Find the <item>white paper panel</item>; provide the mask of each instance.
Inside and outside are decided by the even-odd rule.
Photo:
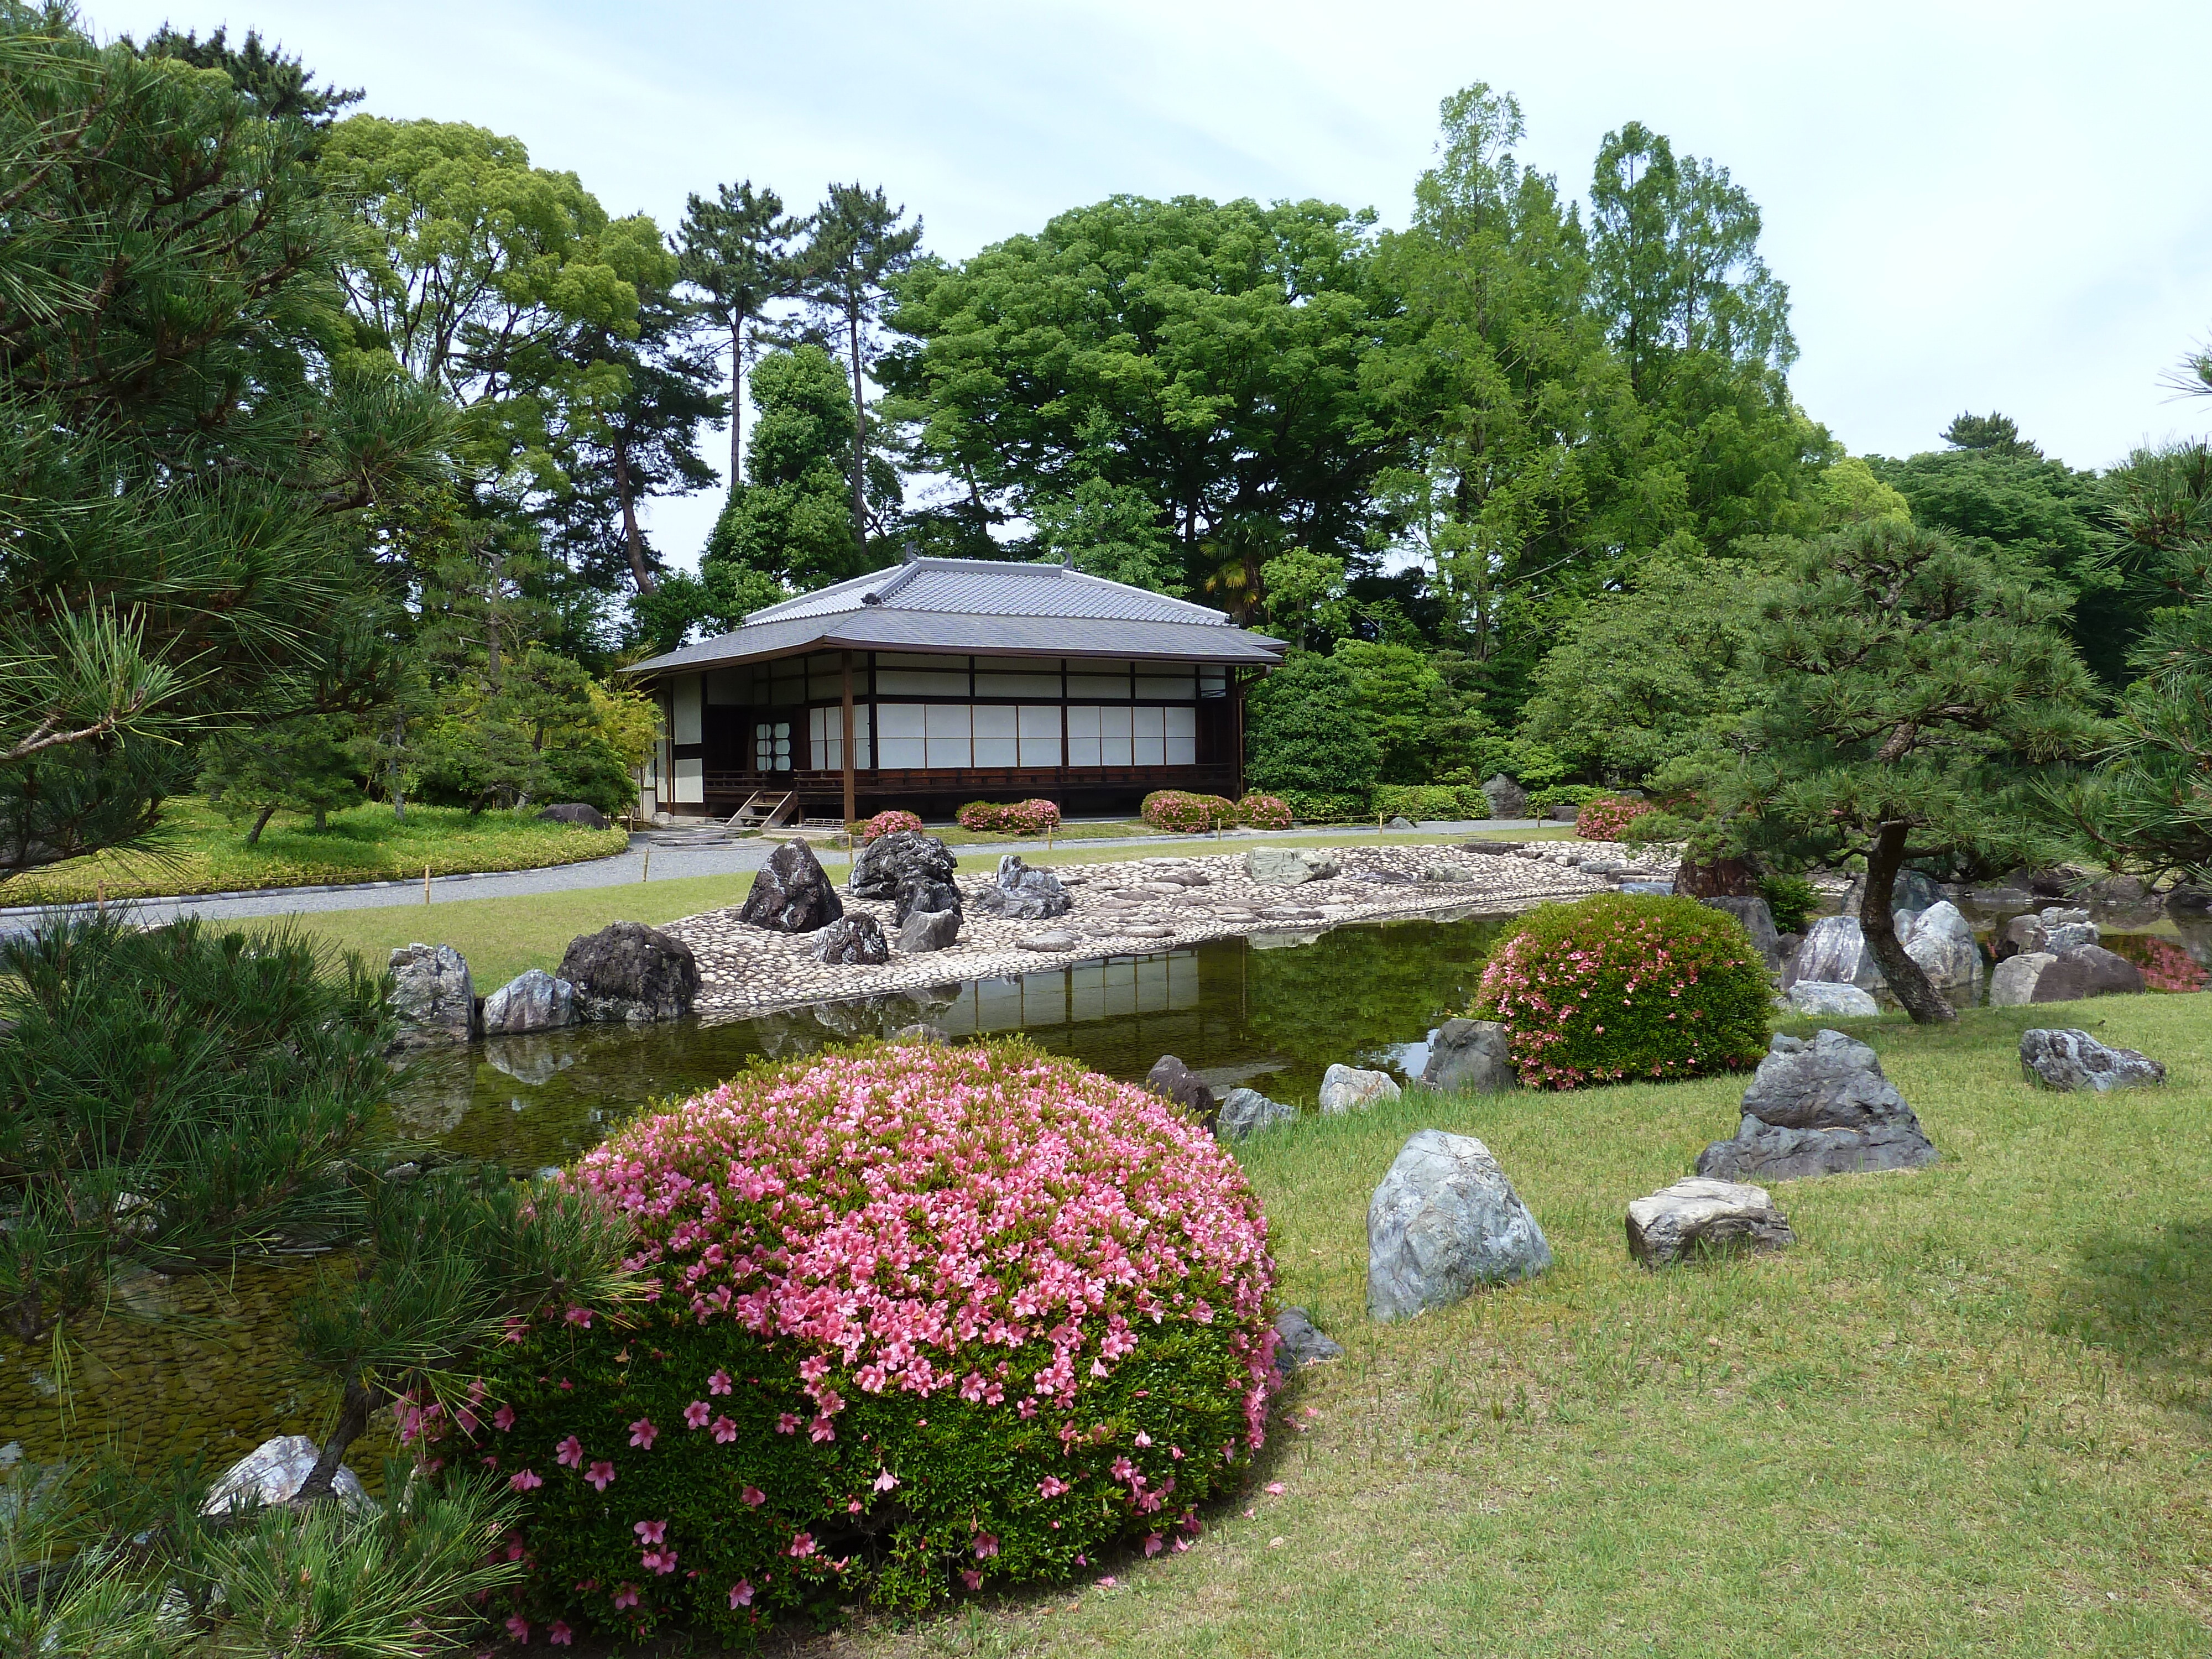
[[[1025,767],[1057,766],[1061,763],[1061,733],[1060,710],[1056,707],[1024,706],[1018,710],[1019,765]]]

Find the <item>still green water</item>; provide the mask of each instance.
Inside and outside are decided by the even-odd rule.
[[[1429,1030],[1470,1001],[1483,959],[1510,918],[1489,917],[1345,927],[1320,934],[1240,939],[745,1018],[690,1020],[644,1028],[594,1028],[471,1044],[423,1057],[400,1078],[392,1108],[401,1134],[526,1172],[571,1162],[619,1121],[654,1102],[708,1088],[763,1056],[785,1058],[927,1020],[957,1037],[1017,1032],[1115,1078],[1140,1080],[1160,1055],[1173,1053],[1222,1092],[1239,1083],[1310,1108],[1327,1066],[1340,1061],[1419,1075]],[[289,1306],[315,1265],[252,1265],[219,1280],[139,1277],[121,1286],[106,1315],[64,1353],[0,1342],[0,1448],[15,1441],[34,1460],[106,1441],[136,1461],[198,1454],[220,1468],[273,1434],[317,1431],[324,1403],[289,1365]],[[371,1483],[385,1448],[373,1436],[352,1461]]]

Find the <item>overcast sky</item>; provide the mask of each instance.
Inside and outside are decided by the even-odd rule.
[[[2212,188],[2203,183],[2201,69],[2212,40],[2212,4],[1866,3],[1844,9],[1774,4],[1534,4],[1115,0],[1115,3],[775,5],[456,0],[84,0],[88,22],[104,35],[156,27],[258,28],[385,116],[471,121],[523,139],[538,165],[574,171],[613,214],[645,210],[672,228],[687,192],[748,177],[806,208],[831,178],[879,183],[925,220],[927,247],[953,259],[1109,193],[1327,198],[1404,223],[1414,178],[1430,159],[1438,100],[1478,79],[1519,94],[1530,131],[1522,156],[1581,195],[1602,135],[1633,118],[1728,167],[1764,211],[1765,258],[1791,290],[1799,401],[1856,453],[1924,450],[1959,410],[2003,410],[2048,452],[2078,465],[2106,465],[2141,441],[2212,426],[2212,405],[2172,401],[2158,377],[2212,329]],[[663,506],[655,539],[669,556],[690,564],[718,501]]]

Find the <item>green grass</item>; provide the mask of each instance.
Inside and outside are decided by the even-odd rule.
[[[319,833],[304,816],[279,814],[252,848],[245,845],[248,824],[232,824],[204,800],[185,797],[167,805],[158,844],[146,851],[129,854],[112,852],[60,862],[0,882],[0,905],[61,903],[95,899],[247,890],[258,888],[354,883],[422,877],[427,865],[434,874],[528,869],[604,857],[626,849],[628,835],[617,827],[601,831],[540,821],[532,814],[489,811],[473,817],[464,809],[410,805],[404,823],[395,820],[389,805],[370,805],[333,814]]]
[[[1626,1256],[1624,1205],[1686,1172],[1698,1147],[1734,1130],[1741,1079],[1482,1098],[1413,1096],[1363,1117],[1310,1121],[1242,1152],[1271,1218],[1284,1302],[1307,1305],[1349,1352],[1297,1383],[1247,1499],[1217,1516],[1188,1555],[1102,1564],[1121,1586],[990,1600],[907,1629],[866,1622],[822,1645],[842,1654],[1403,1656],[2173,1655],[2212,1651],[2204,1617],[2212,1600],[2212,1019],[2203,995],[1972,1012],[1948,1030],[1860,1022],[1946,1158],[1931,1170],[1791,1183],[1774,1189],[1801,1242],[1786,1255],[1648,1273]],[[1390,1327],[1364,1317],[1365,1201],[1407,1134],[1425,1126],[1477,1134],[1494,1151],[1551,1237],[1559,1265],[1542,1279]],[[2021,1028],[2069,1020],[2168,1062],[2171,1086],[2103,1097],[2040,1094],[2021,1080],[2014,1048]]]

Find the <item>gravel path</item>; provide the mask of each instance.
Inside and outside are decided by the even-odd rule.
[[[748,1012],[1062,968],[1072,962],[1173,948],[1229,936],[1322,931],[1343,923],[1425,915],[1511,914],[1547,899],[1576,898],[1610,889],[1618,881],[1671,873],[1672,854],[1634,863],[1638,848],[1578,842],[1517,855],[1475,853],[1457,844],[1329,849],[1342,868],[1339,877],[1292,886],[1261,885],[1248,878],[1241,854],[1164,856],[1096,866],[1054,866],[1075,900],[1070,914],[1047,921],[1009,921],[968,911],[956,945],[914,957],[896,951],[882,965],[824,965],[813,959],[809,935],[788,935],[744,925],[732,908],[665,923],[661,930],[690,945],[702,969],[702,1012]],[[891,904],[842,895],[848,913],[871,915],[891,938]],[[961,876],[963,901],[989,883],[989,876]],[[1589,873],[1567,861],[1570,857],[1613,865],[1607,873]],[[1456,879],[1422,879],[1424,866],[1449,866]]]

